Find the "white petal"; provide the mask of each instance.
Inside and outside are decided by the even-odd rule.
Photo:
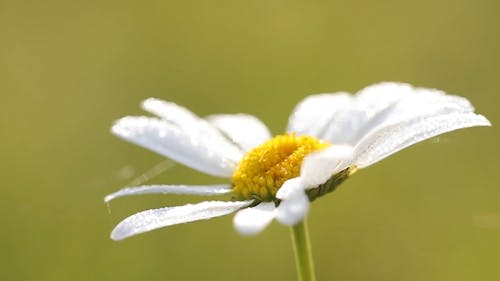
[[[359,127],[353,142],[357,142],[363,137],[372,131],[380,127],[398,123],[415,117],[424,116],[431,116],[441,114],[457,112],[465,113],[466,112],[472,112],[474,108],[467,99],[458,96],[448,95],[441,91],[433,89],[417,88],[413,88],[412,94],[401,99],[373,115],[372,117]]]
[[[449,113],[433,116],[418,117],[392,125],[386,126],[374,131],[363,139],[355,148],[355,156],[354,163],[360,168],[366,167],[375,163],[396,152],[409,146],[440,134],[463,128],[478,126],[491,126],[490,122],[483,116],[472,113]]]
[[[235,143],[241,147],[244,151],[248,151],[253,148],[261,144],[272,137],[267,127],[257,118],[251,115],[243,114],[222,114],[220,115],[211,115],[206,118],[210,123],[219,129],[224,133]]]
[[[383,111],[378,114],[364,126],[365,132],[375,128],[378,126],[392,124],[416,117],[428,115],[434,115],[457,112],[460,113],[472,112],[473,108],[467,100],[463,98],[449,95],[435,96],[428,96],[423,94],[421,95],[413,95],[401,100],[392,106]],[[363,131],[360,135],[363,135]]]
[[[353,150],[352,146],[342,145],[334,145],[332,146],[309,155],[305,158],[301,166],[300,176],[304,184],[308,188],[312,188],[324,183],[335,174],[347,168],[352,164]]]
[[[176,104],[172,102],[164,101],[159,99],[153,98],[148,98],[142,102],[142,108],[147,111],[157,116],[182,128],[186,131],[194,133],[198,131],[200,126],[205,127],[204,121],[195,114],[186,108]]]
[[[339,92],[341,93],[323,94],[318,94],[307,97],[296,106],[289,118],[287,129],[287,132],[295,132],[300,135],[301,134],[309,135],[317,137],[320,137],[323,131],[328,123],[335,122],[337,113],[342,109],[350,104],[352,98],[350,94]]]
[[[202,203],[173,207],[169,207],[144,211],[133,215],[125,219],[117,225],[110,235],[113,240],[121,240],[131,236],[168,226],[199,220],[203,220],[225,215],[236,211],[246,206],[250,205],[253,201],[237,201],[233,202],[213,201],[207,201]]]
[[[234,154],[238,153],[242,155],[241,151],[235,152],[238,148],[230,141],[222,135],[220,131],[204,119],[198,116],[186,108],[174,103],[154,98],[148,98],[142,102],[142,107],[147,111],[158,116],[169,123],[176,126],[189,135],[195,138],[219,144],[222,151],[230,151]],[[239,161],[241,157],[237,159]]]
[[[281,199],[285,199],[291,196],[296,193],[296,191],[300,190],[303,191],[306,189],[306,185],[303,182],[302,178],[301,177],[297,177],[288,180],[280,187],[276,194],[276,198]]]
[[[199,134],[190,134],[163,120],[155,118],[143,117],[135,117],[129,116],[121,119],[116,122],[112,128],[112,132],[116,135],[126,140],[144,147],[168,157],[192,168],[211,175],[223,177],[230,177],[243,153],[237,149],[227,140],[209,135]]]
[[[447,108],[451,111],[456,112],[470,112],[474,111],[474,108],[470,102],[465,98],[458,96],[447,94],[441,90],[425,88],[413,88],[413,93],[409,98],[405,99],[397,105],[400,109],[401,114],[404,110],[402,108],[408,109],[413,108],[414,111],[416,107],[443,107]]]
[[[184,185],[149,185],[133,187],[129,187],[121,189],[113,193],[106,196],[104,200],[106,202],[113,200],[120,197],[133,195],[154,194],[175,194],[198,195],[220,195],[227,194],[232,192],[232,186],[224,184],[218,185],[190,185],[192,186]]]
[[[251,207],[240,210],[235,216],[233,222],[236,229],[240,234],[245,235],[254,235],[259,233],[268,226],[270,222],[274,219],[276,215],[276,210],[274,202],[263,202],[258,205],[254,207]]]
[[[174,103],[154,98],[149,98],[143,101],[142,106],[145,110],[160,117],[164,120],[176,126],[189,135],[199,138],[208,139],[219,142],[225,146],[235,148],[233,143],[232,143],[227,139],[213,126],[206,120],[199,117],[188,109]]]
[[[383,111],[405,97],[409,96],[412,92],[412,86],[402,83],[385,82],[366,87],[358,92],[351,103],[337,114],[335,121],[330,123],[322,138],[327,140],[335,144],[344,144],[355,145],[358,135],[362,134],[362,129],[368,121],[375,117],[377,113]]]
[[[308,212],[310,203],[308,197],[305,192],[305,187],[302,182],[300,178],[294,178],[285,182],[281,188],[279,189],[276,197],[281,199],[281,202],[277,209],[276,218],[280,223],[287,225],[294,225],[303,220]]]
[[[442,91],[434,89],[419,88],[415,88],[408,84],[393,82],[385,82],[366,87],[356,94],[353,102],[338,114],[336,122],[330,124],[323,138],[333,143],[340,144],[345,143],[354,145],[358,142],[366,135],[379,127],[397,123],[414,117],[428,115],[433,115],[456,112],[472,112],[474,109],[468,100],[464,98],[456,96],[448,95]]]

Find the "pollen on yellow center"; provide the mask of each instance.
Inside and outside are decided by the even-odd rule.
[[[277,191],[286,180],[299,176],[300,171],[300,167],[305,156],[315,151],[328,147],[330,144],[310,136],[297,136],[294,134],[286,134],[284,135],[279,135],[265,142],[261,145],[248,152],[242,159],[233,175],[234,192],[236,196],[245,199],[252,199],[256,198],[265,201],[272,201],[275,197]]]

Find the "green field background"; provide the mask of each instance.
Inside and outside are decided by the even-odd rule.
[[[358,173],[333,193],[313,203],[309,219],[318,280],[363,280],[433,281],[500,280],[500,187],[499,183],[500,67],[500,2],[492,0],[440,1],[288,1],[281,0],[231,1],[49,1],[0,0],[0,280],[74,281],[85,280],[297,280],[288,229],[275,222],[258,237],[241,237],[233,230],[231,216],[167,228],[116,243],[108,238],[111,230],[122,218],[141,210],[199,201],[203,198],[153,195],[120,199],[106,207],[102,197],[126,185],[164,159],[160,156],[115,138],[108,130],[113,121],[127,114],[140,115],[139,101],[151,96],[178,102],[201,115],[244,112],[260,117],[275,134],[283,132],[288,116],[295,104],[307,95],[323,92],[354,91],[372,83],[389,80],[408,82],[418,86],[433,87],[469,98],[479,111],[492,121],[493,128],[476,128],[453,132],[412,147]],[[176,165],[146,183],[195,184],[226,182]]]

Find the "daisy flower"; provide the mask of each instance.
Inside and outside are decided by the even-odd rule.
[[[214,176],[228,179],[225,184],[196,186],[188,185],[153,185],[124,188],[105,197],[106,202],[123,196],[155,193],[199,195],[203,196],[228,195],[229,201],[205,201],[200,203],[149,210],[132,215],[118,224],[111,234],[112,239],[119,240],[141,233],[172,225],[222,216],[235,212],[234,225],[237,231],[246,235],[258,234],[274,219],[285,225],[295,225],[303,220],[308,211],[310,202],[332,190],[356,171],[369,166],[409,146],[440,134],[468,127],[492,125],[484,116],[474,113],[474,108],[467,99],[447,94],[439,90],[413,87],[404,83],[386,82],[366,87],[354,95],[341,92],[308,96],[298,104],[290,116],[285,134],[272,137],[266,126],[254,116],[243,114],[221,114],[201,118],[189,110],[174,103],[152,98],[146,99],[142,104],[143,109],[157,117],[128,116],[118,120],[111,129],[114,135],[144,147],[201,172]]]

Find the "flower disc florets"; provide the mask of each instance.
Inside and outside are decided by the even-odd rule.
[[[242,159],[233,175],[234,192],[236,196],[245,199],[258,199],[264,201],[270,201],[274,200],[276,193],[283,183],[289,179],[299,176],[300,172],[300,168],[304,157],[313,152],[330,146],[329,143],[310,136],[297,136],[294,134],[286,134],[284,135],[279,135],[265,142],[261,145],[248,152]]]

